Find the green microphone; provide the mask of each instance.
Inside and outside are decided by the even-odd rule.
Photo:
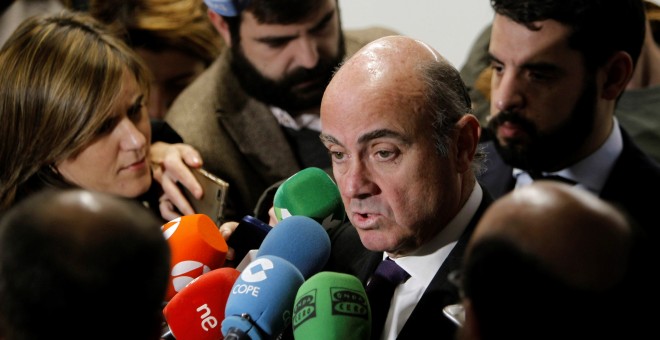
[[[359,279],[352,275],[334,272],[325,271],[315,274],[299,287],[295,300],[293,311],[292,323],[294,339],[299,340],[313,339],[318,340],[354,339],[369,339],[371,335],[371,311],[365,290]]]
[[[277,190],[274,197],[274,211],[278,222],[290,216],[302,215],[314,219],[326,229],[339,225],[344,222],[346,214],[337,185],[325,171],[319,168],[313,167],[309,167],[298,172],[289,178],[280,185]]]

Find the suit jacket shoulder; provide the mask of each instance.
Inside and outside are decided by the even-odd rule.
[[[657,221],[656,209],[660,206],[660,200],[657,195],[660,190],[660,166],[637,146],[625,130],[621,128],[623,140],[623,150],[616,162],[601,192],[600,197],[623,209],[641,228],[646,235],[657,241],[660,236],[660,225]]]

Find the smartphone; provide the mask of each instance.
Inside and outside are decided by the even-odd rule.
[[[227,193],[229,187],[228,183],[207,171],[202,168],[191,168],[191,172],[193,173],[203,189],[203,195],[201,199],[195,198],[189,190],[179,183],[180,188],[196,213],[206,214],[214,221],[219,228],[224,221],[224,213],[226,205]]]
[[[266,236],[271,231],[272,227],[266,223],[256,218],[249,215],[243,217],[234,231],[228,239],[228,245],[234,249],[234,261],[239,264],[248,252],[253,249],[258,249]]]

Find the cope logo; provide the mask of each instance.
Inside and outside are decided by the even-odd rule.
[[[266,271],[273,268],[274,266],[273,262],[269,259],[265,258],[258,258],[253,261],[245,268],[240,277],[243,281],[253,283],[262,281],[266,279],[267,275]]]
[[[255,298],[259,296],[261,288],[260,286],[252,283],[257,283],[265,280],[268,278],[267,271],[275,267],[271,259],[263,258],[258,258],[249,264],[244,270],[237,281],[232,288],[231,294],[238,295],[251,296]]]
[[[293,317],[292,324],[294,330],[305,322],[317,316],[316,309],[316,299],[317,289],[313,289],[301,296],[296,302],[293,311]]]
[[[367,299],[363,294],[358,291],[340,287],[331,287],[330,289],[332,300],[332,315],[342,315],[352,317],[356,317],[368,319],[368,311],[369,309]]]

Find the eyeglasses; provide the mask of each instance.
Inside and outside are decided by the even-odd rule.
[[[443,308],[443,314],[450,320],[458,326],[462,327],[465,322],[465,311],[464,306],[460,303],[448,305]],[[462,292],[461,288],[462,274],[460,270],[455,270],[450,272],[448,276],[448,281],[457,287],[461,293],[461,299],[462,297]]]

